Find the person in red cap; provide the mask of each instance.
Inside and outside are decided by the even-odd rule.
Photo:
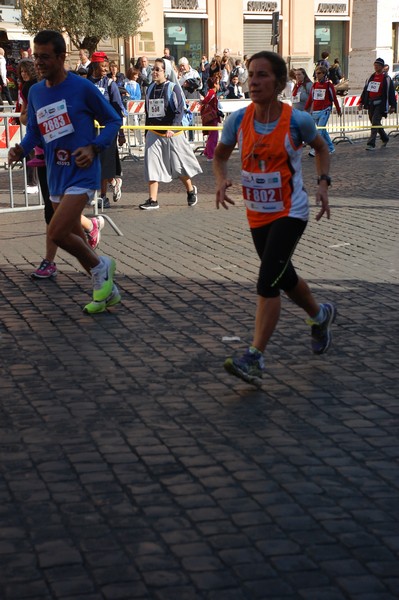
[[[122,172],[117,143],[118,134],[116,135],[110,147],[106,148],[100,155],[101,165],[101,199],[99,199],[99,209],[110,208],[110,203],[107,197],[107,188],[109,182],[113,192],[113,199],[116,203],[121,197],[122,177],[121,179]],[[109,61],[106,53],[101,51],[92,53],[91,62],[88,79],[97,87],[104,97],[112,106],[121,118],[125,117],[126,113],[117,84],[111,79],[107,75],[109,71]],[[122,141],[123,130],[120,130],[119,135]]]
[[[377,58],[374,63],[374,72],[367,80],[363,90],[358,107],[360,111],[363,107],[368,110],[368,115],[372,126],[370,136],[367,142],[366,150],[372,151],[375,150],[377,132],[380,136],[383,148],[387,146],[389,138],[381,124],[382,117],[386,118],[388,113],[396,112],[397,104],[395,94],[395,90],[390,77],[384,71],[385,61],[381,58]]]

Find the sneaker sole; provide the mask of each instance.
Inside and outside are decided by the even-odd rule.
[[[35,273],[33,273],[29,276],[34,279],[49,279],[53,278],[57,276],[57,272],[54,273],[50,275],[39,275]]]
[[[331,331],[328,331],[328,337],[326,346],[320,351],[316,350],[312,350],[314,354],[319,355],[323,354],[328,351],[331,345],[332,339],[332,335]],[[333,309],[330,318],[328,322],[328,327],[329,327],[335,322],[337,314],[338,314],[335,305],[330,305]]]
[[[148,207],[140,206],[138,207],[142,210],[155,210],[159,209],[159,205],[155,207]]]
[[[191,206],[189,207],[196,205],[198,201],[198,199],[194,200],[196,201],[188,202],[188,206]]]
[[[259,385],[262,381],[262,376],[256,376],[250,375],[239,369],[234,365],[232,358],[228,358],[224,363],[224,368],[229,374],[233,375],[242,380],[248,383],[255,385]]]

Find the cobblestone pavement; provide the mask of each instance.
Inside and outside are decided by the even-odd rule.
[[[257,264],[240,201],[228,211],[215,211],[211,165],[200,158],[205,174],[197,179],[200,195],[198,205],[188,209],[180,183],[161,187],[160,211],[140,212],[136,206],[147,197],[141,162],[126,162],[123,200],[108,211],[125,235],[120,238],[107,226],[100,249],[116,258],[123,305],[92,318],[81,313],[91,288],[88,278],[65,253],[59,252],[57,281],[34,282],[28,276],[44,251],[42,211],[0,215],[1,320],[0,485],[0,600],[115,600],[119,599],[218,600],[264,599],[271,600],[391,600],[399,598],[399,493],[398,312],[398,188],[397,165],[399,139],[392,139],[387,149],[367,154],[363,144],[338,144],[332,167],[332,221],[311,222],[296,252],[295,263],[320,300],[333,300],[339,309],[330,353],[319,357],[310,353],[308,328],[299,309],[284,299],[281,320],[266,356],[267,372],[260,390],[230,377],[221,366],[226,355],[241,351],[252,335]],[[303,156],[306,186],[314,187],[313,159]],[[8,187],[5,172],[0,173],[0,188]],[[232,172],[238,173],[237,156],[231,160]],[[239,198],[237,183],[232,192]]]

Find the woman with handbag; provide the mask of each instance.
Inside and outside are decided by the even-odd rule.
[[[200,112],[202,125],[216,126],[220,123],[222,114],[220,108],[217,94],[220,88],[220,79],[217,75],[208,79],[207,83],[208,91],[201,104]],[[204,130],[203,134],[208,136],[207,142],[205,147],[204,154],[208,161],[213,161],[214,152],[218,142],[218,131],[214,130],[208,131]]]

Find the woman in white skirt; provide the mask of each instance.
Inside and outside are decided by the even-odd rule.
[[[145,177],[149,184],[149,197],[147,201],[139,205],[139,209],[148,210],[159,209],[158,199],[157,201],[159,182],[168,183],[177,178],[182,181],[186,189],[188,206],[194,206],[197,202],[197,187],[192,184],[191,178],[203,172],[182,130],[172,131],[172,125],[180,126],[184,115],[185,103],[184,93],[176,80],[170,61],[162,59],[156,59],[153,70],[153,82],[148,88],[145,101],[146,119],[146,125],[153,126],[171,126],[171,130],[148,130],[146,135],[145,154]]]

